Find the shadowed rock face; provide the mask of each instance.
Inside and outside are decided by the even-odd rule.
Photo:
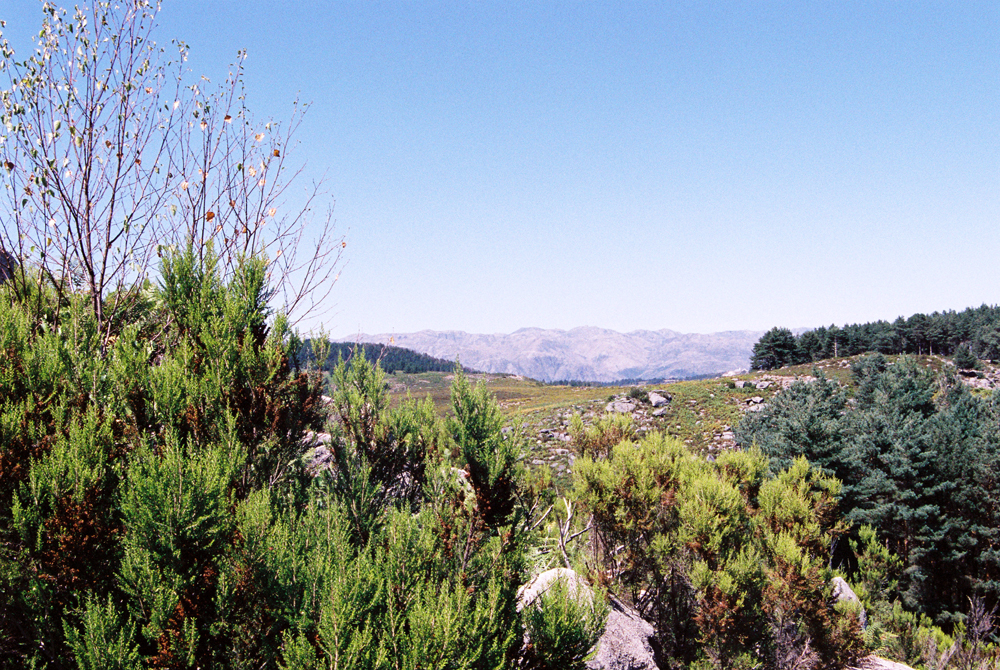
[[[697,375],[718,374],[729,370],[748,367],[753,346],[763,333],[756,331],[733,331],[709,334],[686,334],[665,330],[624,333],[593,327],[582,327],[566,331],[526,328],[510,334],[472,334],[456,331],[423,331],[416,333],[393,335],[395,345],[448,360],[460,358],[463,365],[484,372],[519,374],[543,381],[574,380],[609,382],[628,378],[639,379],[683,378]],[[359,335],[359,341],[382,343],[389,342],[389,335]]]
[[[0,248],[0,284],[13,277],[13,274],[18,265],[17,259],[4,249]]]

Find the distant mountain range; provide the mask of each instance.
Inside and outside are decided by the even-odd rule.
[[[358,335],[356,341],[386,344],[392,339],[393,345],[451,361],[459,358],[463,366],[487,372],[519,374],[543,381],[574,380],[608,382],[625,379],[643,379],[688,378],[748,367],[752,348],[764,331],[731,331],[708,334],[686,334],[664,329],[655,331],[642,330],[625,333],[594,327],[581,327],[568,330],[525,328],[510,334],[472,334],[459,331],[424,331],[402,334]]]

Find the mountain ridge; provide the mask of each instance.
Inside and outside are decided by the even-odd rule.
[[[412,333],[388,334],[359,334],[353,338],[360,342],[388,343],[447,360],[459,359],[464,366],[487,372],[517,374],[544,381],[570,380],[608,382],[624,379],[648,379],[685,378],[719,373],[748,366],[753,347],[764,331],[741,330],[712,333],[682,333],[668,329],[653,330],[641,329],[626,333],[593,326],[580,326],[568,330],[525,327],[510,333],[479,334],[456,330],[435,331],[426,329]]]

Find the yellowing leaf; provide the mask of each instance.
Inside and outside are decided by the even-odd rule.
[[[215,215],[213,211],[208,211],[205,216],[206,220],[206,221],[210,221],[214,219]]]

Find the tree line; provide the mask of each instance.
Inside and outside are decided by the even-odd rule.
[[[755,345],[751,359],[751,368],[758,370],[774,369],[786,365],[801,364],[836,357],[847,357],[869,352],[877,352],[889,355],[907,354],[952,356],[962,353],[984,360],[1000,359],[1000,307],[984,305],[976,308],[969,308],[959,312],[952,310],[927,315],[918,313],[907,318],[900,317],[892,322],[882,320],[862,324],[822,327],[804,332],[796,336],[787,328],[776,327],[765,333]]]
[[[362,356],[369,361],[377,361],[384,372],[390,374],[397,372],[412,374],[427,372],[450,372],[455,369],[456,363],[397,346],[367,343],[334,342],[323,345],[327,353],[321,367],[327,371],[333,371],[340,360],[348,361],[355,356]],[[306,360],[313,360],[315,356],[312,339],[306,339],[301,354]],[[463,366],[463,372],[472,373],[476,371]]]

